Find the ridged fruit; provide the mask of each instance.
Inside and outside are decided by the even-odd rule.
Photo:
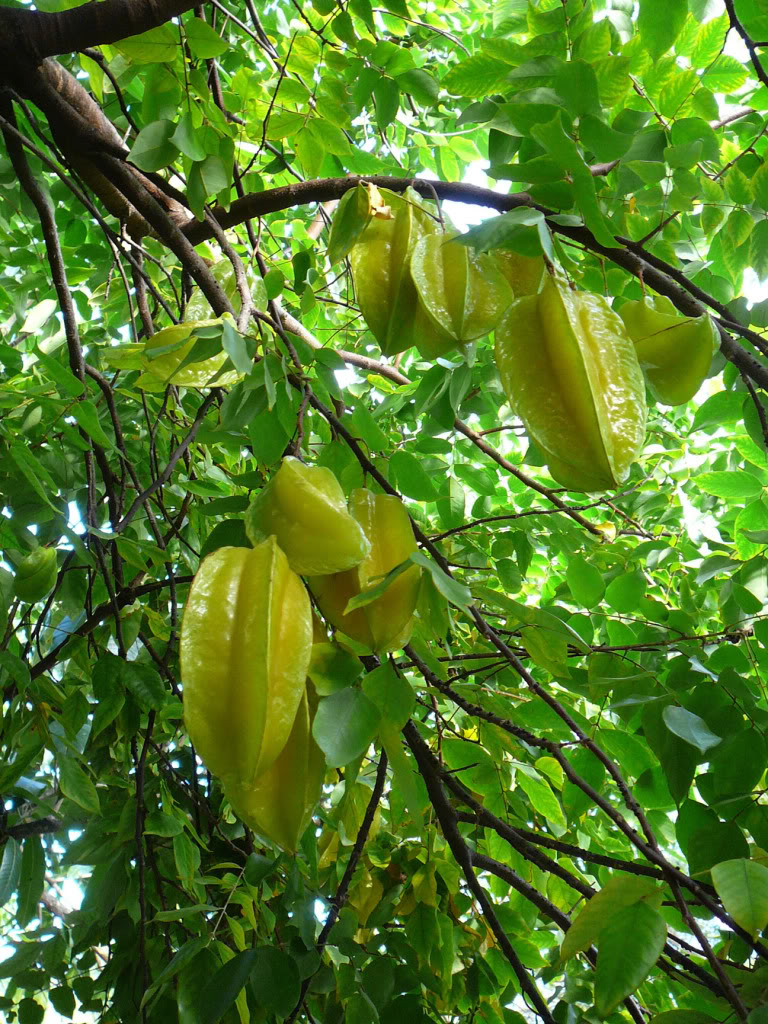
[[[190,738],[206,766],[225,783],[248,786],[274,762],[288,740],[303,694],[311,656],[312,636],[311,606],[306,589],[272,536],[252,549],[225,546],[205,557],[192,583],[183,617],[180,646],[185,722]]]
[[[421,303],[435,326],[450,337],[453,346],[462,345],[488,334],[496,325],[515,297],[512,290],[493,259],[487,255],[479,253],[444,234],[429,234],[421,238],[414,247],[411,259],[411,272]],[[429,339],[423,339],[419,346],[421,354],[427,357],[443,354],[444,346],[429,352]]]
[[[711,317],[706,313],[697,318],[683,318],[666,297],[647,298],[626,302],[618,311],[635,346],[637,355],[651,391],[658,401],[669,406],[684,404],[694,397],[709,372],[712,360],[719,347],[719,334]]]
[[[537,293],[544,282],[546,275],[546,267],[542,256],[530,257],[512,251],[496,249],[490,253],[500,271],[512,288],[516,300]]]
[[[571,490],[598,491],[616,487],[626,479],[631,465],[642,449],[647,413],[644,381],[635,350],[620,319],[602,296],[573,290],[563,279],[549,275],[538,294],[515,301],[497,328],[495,355],[502,383],[511,405],[546,460],[551,476]]]
[[[383,188],[378,191],[385,204],[376,208],[349,255],[357,302],[365,320],[385,355],[393,355],[414,346],[427,355],[455,348],[455,341],[443,330],[436,326],[419,303],[418,294],[410,272],[410,263],[413,250],[420,238],[437,231],[438,225],[425,209],[418,194],[409,187],[402,196]]]
[[[246,531],[252,543],[258,543],[273,534],[295,572],[305,575],[328,574],[350,569],[361,562],[370,553],[370,545],[362,528],[348,511],[344,492],[332,471],[325,467],[309,467],[293,457],[286,457],[278,471],[254,499],[246,514]]]
[[[368,587],[379,583],[387,573],[407,560],[416,549],[416,543],[406,509],[398,498],[357,488],[351,495],[349,506],[351,514],[362,527],[371,544],[370,554],[355,569],[333,575],[310,578],[308,582],[320,610],[332,625],[357,642],[376,652],[398,649],[408,641],[420,585],[420,569],[413,564],[395,578],[381,596],[369,603],[346,614],[344,610],[349,600]]]
[[[249,786],[230,784],[225,786],[225,793],[238,816],[249,826],[267,837],[289,852],[295,852],[321,795],[326,768],[325,757],[312,736],[311,728],[313,715],[309,693],[305,692],[300,703],[289,738],[276,761]]]

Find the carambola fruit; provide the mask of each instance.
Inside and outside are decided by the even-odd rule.
[[[326,766],[324,755],[313,738],[311,730],[313,711],[310,705],[310,694],[305,692],[298,709],[290,736],[276,761],[250,785],[231,784],[225,785],[225,794],[239,817],[249,826],[267,837],[289,852],[295,851],[321,795]]]
[[[639,362],[646,375],[650,390],[658,401],[669,406],[684,404],[694,397],[709,372],[712,360],[719,346],[719,334],[710,316],[706,313],[696,318],[685,318],[679,314],[669,299],[660,296],[624,303],[619,311],[627,332],[634,343]]]
[[[349,513],[344,493],[334,473],[326,467],[309,467],[291,456],[282,460],[278,471],[253,500],[246,514],[246,532],[254,545],[270,535],[275,535],[293,570],[303,575],[314,575],[340,572],[359,564],[370,553],[370,544],[361,526]]]
[[[496,330],[496,361],[504,389],[515,412],[522,420],[530,438],[542,452],[553,479],[571,490],[600,491],[618,486],[626,479],[631,465],[642,449],[647,413],[644,380],[633,345],[620,319],[602,296],[573,290],[564,279],[549,274],[539,293],[514,302]]]
[[[306,589],[272,536],[252,549],[223,546],[204,558],[192,583],[182,622],[180,653],[185,722],[191,740],[208,769],[228,785],[248,786],[275,761],[288,740],[304,690],[311,655],[312,637],[311,605]]]
[[[58,572],[56,548],[38,547],[22,559],[15,567],[14,590],[16,597],[30,603],[35,603],[45,597],[53,588],[56,583]]]
[[[414,247],[411,259],[411,274],[421,302],[433,324],[450,338],[453,346],[462,345],[488,334],[496,325],[515,297],[512,289],[491,256],[479,253],[444,234],[429,234],[421,238]],[[420,340],[419,348],[422,355],[434,357],[443,353],[444,346],[430,352],[430,338]]]
[[[438,231],[438,225],[423,206],[417,193],[409,188],[401,196],[384,188],[379,190],[381,204],[373,209],[372,216],[349,253],[349,258],[357,301],[365,320],[385,355],[393,355],[414,346],[430,357],[455,348],[456,342],[432,321],[420,304],[416,287],[411,276],[410,263],[414,247],[421,238]]]
[[[499,270],[512,288],[516,300],[537,293],[543,283],[546,276],[546,269],[544,260],[541,256],[529,257],[510,250],[497,250],[492,251],[489,255],[493,258]]]
[[[407,643],[420,588],[420,569],[413,564],[395,578],[381,595],[366,605],[344,614],[347,602],[365,589],[381,582],[388,572],[407,560],[416,549],[416,543],[406,509],[398,498],[357,488],[350,496],[349,508],[352,515],[360,524],[371,543],[371,552],[357,567],[346,572],[312,578],[308,582],[321,612],[332,625],[357,642],[376,652],[398,649]]]

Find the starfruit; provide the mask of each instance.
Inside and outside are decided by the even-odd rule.
[[[251,503],[245,518],[247,536],[255,544],[274,533],[294,572],[306,575],[315,575],[339,572],[359,564],[370,553],[370,544],[361,526],[349,513],[344,493],[334,473],[326,467],[308,467],[294,457],[286,457],[277,472]]]
[[[314,709],[310,705],[310,694],[306,690],[298,709],[290,736],[276,761],[250,785],[230,784],[225,785],[225,793],[236,813],[246,824],[290,852],[295,852],[321,795],[326,768],[325,757],[312,736],[311,728]]]
[[[481,254],[443,234],[429,234],[421,238],[414,247],[411,259],[411,274],[421,302],[433,324],[450,338],[454,345],[461,345],[486,335],[493,329],[515,297],[511,288],[495,262],[489,255]],[[436,350],[429,350],[434,338],[428,337],[421,340],[418,347],[422,355],[434,358],[445,350],[442,345]]]
[[[17,598],[30,603],[34,603],[47,596],[56,583],[58,574],[57,553],[55,548],[39,547],[21,559],[15,568],[14,591]]]
[[[360,182],[356,187],[345,192],[338,204],[332,220],[327,252],[331,266],[345,258],[356,243],[373,215],[374,208],[380,211],[383,205],[379,190],[371,184]]]
[[[390,571],[407,560],[416,549],[416,543],[406,509],[398,498],[361,489],[352,491],[349,504],[351,514],[362,527],[371,543],[371,553],[354,569],[333,575],[310,578],[309,585],[321,612],[333,626],[370,650],[378,652],[398,649],[408,642],[420,585],[420,569],[414,564],[399,574],[380,595],[369,603],[345,613],[347,603],[367,588],[379,584]]]
[[[437,232],[437,224],[424,207],[417,193],[409,187],[402,196],[385,189],[378,190],[384,204],[374,208],[372,216],[349,255],[357,302],[364,318],[385,355],[393,355],[414,346],[426,354],[445,352],[455,347],[455,341],[432,321],[418,301],[418,294],[410,272],[410,263],[413,250],[420,237]]]
[[[511,287],[517,299],[537,293],[544,282],[546,275],[546,267],[542,256],[531,257],[523,255],[513,251],[496,249],[490,253],[500,271]]]
[[[273,536],[253,548],[221,547],[203,559],[192,584],[182,620],[180,651],[185,723],[190,737],[205,765],[226,784],[249,785],[275,761],[288,740],[304,691],[312,644],[312,621],[309,595]]]
[[[630,466],[642,449],[647,414],[644,382],[635,350],[619,317],[600,295],[572,290],[562,278],[549,275],[538,294],[515,301],[497,328],[495,354],[502,383],[514,411],[520,416],[532,441],[540,448],[553,479],[572,490],[599,491],[618,486],[627,477]]]
[[[687,403],[696,394],[707,375],[719,345],[719,334],[711,317],[706,313],[697,318],[685,318],[679,314],[669,299],[661,296],[626,302],[618,311],[634,344],[640,364],[645,372],[650,390],[661,403],[671,406]]]

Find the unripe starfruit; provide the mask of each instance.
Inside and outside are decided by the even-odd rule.
[[[455,347],[455,341],[432,321],[418,301],[418,294],[410,272],[410,263],[414,247],[421,238],[438,230],[438,225],[423,206],[417,193],[410,188],[402,195],[380,188],[381,204],[373,209],[371,217],[349,254],[357,301],[365,320],[385,355],[393,355],[414,346],[426,354],[448,350]]]
[[[15,595],[20,599],[30,603],[34,603],[47,596],[56,583],[58,574],[57,553],[55,548],[38,547],[22,559],[15,567],[14,588]]]
[[[309,692],[304,692],[289,738],[276,761],[250,785],[229,784],[225,786],[225,794],[239,817],[249,826],[267,837],[289,852],[295,852],[321,795],[326,768],[325,756],[313,738],[311,728],[314,710],[310,705]]]
[[[719,334],[711,317],[706,313],[696,318],[686,318],[679,315],[669,298],[659,297],[626,302],[618,311],[635,346],[637,355],[646,376],[650,390],[660,403],[671,406],[687,403],[696,394],[708,373],[714,356],[719,346]]]
[[[491,256],[479,253],[444,234],[429,234],[421,238],[414,247],[411,259],[411,274],[421,302],[433,324],[451,338],[451,347],[464,344],[488,334],[496,325],[515,297],[511,288]],[[444,344],[429,350],[435,339],[426,337],[418,344],[422,355],[433,358],[446,352]]]
[[[573,290],[564,279],[549,275],[538,294],[515,301],[496,330],[496,360],[505,392],[531,438],[543,454],[553,479],[572,490],[599,491],[616,487],[626,479],[631,465],[642,449],[647,413],[644,382],[634,347],[621,320],[602,296]]]
[[[326,467],[309,467],[293,457],[286,457],[277,472],[253,500],[245,516],[246,533],[254,545],[270,535],[275,536],[294,572],[304,575],[316,575],[340,572],[359,564],[370,553],[370,544],[361,526],[349,513],[344,493],[334,473]]]
[[[370,555],[354,569],[333,575],[310,578],[309,585],[321,611],[331,624],[359,643],[376,652],[398,649],[408,642],[420,585],[420,569],[413,564],[395,577],[381,595],[370,602],[345,614],[347,603],[367,588],[381,582],[388,572],[405,562],[416,549],[416,543],[406,509],[398,498],[357,488],[351,495],[349,505],[351,514],[361,525],[371,543]]]
[[[288,739],[304,692],[312,645],[312,617],[308,592],[272,536],[252,549],[237,547],[220,547],[203,560],[192,583],[182,622],[180,649],[185,721],[189,736],[208,769],[228,785],[248,786],[276,760]]]

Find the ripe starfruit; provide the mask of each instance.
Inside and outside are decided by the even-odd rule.
[[[544,260],[541,256],[529,257],[513,251],[496,249],[490,253],[500,271],[510,285],[517,299],[537,293],[544,282],[546,275],[546,268]]]
[[[542,452],[552,477],[570,490],[599,491],[618,486],[627,477],[630,466],[642,450],[647,413],[644,382],[635,350],[617,314],[600,295],[572,290],[564,279],[549,274],[539,293],[514,302],[495,332],[495,355],[504,390],[532,440]]]
[[[294,853],[321,796],[326,767],[325,756],[313,738],[311,728],[314,710],[311,706],[310,695],[305,691],[298,709],[290,736],[276,761],[250,785],[231,784],[225,785],[225,793],[232,806],[242,821],[289,852]]]
[[[697,318],[685,318],[679,314],[669,299],[659,296],[625,303],[618,311],[634,344],[638,358],[646,376],[650,390],[660,403],[671,406],[687,403],[696,394],[707,375],[719,345],[719,334],[711,317],[706,313]]]
[[[56,583],[58,574],[57,553],[55,548],[38,547],[19,561],[15,568],[14,585],[14,591],[17,598],[30,603],[34,603],[47,596]]]
[[[410,272],[410,263],[413,250],[420,238],[437,231],[438,225],[423,206],[419,195],[409,187],[402,196],[385,189],[379,189],[382,204],[373,208],[371,217],[349,255],[357,302],[368,326],[376,338],[384,354],[390,356],[414,346],[426,354],[448,351],[455,346],[455,341],[432,321],[418,301],[418,294]]]
[[[443,234],[429,234],[421,238],[414,247],[411,259],[411,274],[421,302],[433,324],[450,338],[453,346],[462,345],[488,334],[493,329],[515,297],[512,290],[493,259],[489,255],[481,254]],[[430,351],[434,337],[420,340],[419,349],[422,355],[433,358],[445,351],[444,345]]]
[[[350,512],[362,527],[371,543],[370,555],[354,569],[333,575],[310,578],[309,585],[322,613],[332,625],[354,640],[375,652],[399,649],[408,641],[420,586],[420,569],[413,565],[401,572],[376,599],[345,614],[347,602],[365,589],[380,583],[387,573],[407,560],[417,547],[407,512],[398,498],[361,489],[352,491],[349,504]]]
[[[344,493],[334,473],[326,467],[308,467],[294,457],[286,457],[277,472],[251,503],[245,518],[247,536],[255,544],[274,534],[293,571],[305,575],[319,575],[347,570],[360,563],[370,553],[370,544],[361,526],[349,513]]]
[[[182,622],[180,652],[185,721],[190,738],[207,767],[227,785],[250,786],[276,759],[288,740],[304,690],[311,656],[312,636],[311,606],[306,589],[272,536],[252,549],[237,547],[221,547],[204,558],[192,583]]]

